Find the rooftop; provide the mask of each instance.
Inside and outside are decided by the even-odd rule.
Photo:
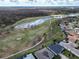
[[[70,32],[72,33],[69,33],[67,37],[69,40],[69,41],[74,42],[77,40],[79,40],[79,35],[78,35],[74,32]]]
[[[40,50],[36,52],[35,51],[35,56],[39,59],[52,59],[54,56],[54,54],[46,48],[45,48],[41,50]]]
[[[65,49],[63,47],[58,44],[54,44],[56,45],[51,45],[47,48],[50,49],[54,54],[55,52],[55,55],[59,54]]]
[[[16,59],[35,59],[33,55],[32,54],[29,54],[27,55],[22,56],[19,58]]]

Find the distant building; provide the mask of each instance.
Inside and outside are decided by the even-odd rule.
[[[78,35],[79,33],[79,28],[74,28],[75,31]]]
[[[74,32],[70,32],[67,37],[69,41],[73,42],[77,42],[75,41],[79,40],[79,35],[78,34]]]
[[[51,59],[55,56],[54,55],[51,51],[46,48],[45,48],[41,50],[40,50],[36,52],[35,53],[36,58],[37,56],[37,59]]]

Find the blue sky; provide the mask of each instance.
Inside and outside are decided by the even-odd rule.
[[[37,2],[34,1],[34,2],[27,0],[17,0],[19,1],[14,0],[17,2],[10,2],[10,0],[6,0],[4,1],[0,1],[0,6],[79,6],[79,0],[67,0],[69,1],[65,0],[60,0],[56,1],[50,0],[41,0],[43,1],[37,0]]]

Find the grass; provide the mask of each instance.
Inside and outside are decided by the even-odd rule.
[[[47,34],[45,41],[43,42],[43,44],[42,43],[43,47],[46,47],[49,46],[50,44],[54,44],[56,42],[61,40],[63,40],[64,36],[63,33],[61,31],[60,27],[58,26],[58,22],[55,19],[52,18],[52,20],[51,20],[51,24],[50,24],[50,21],[47,21],[44,23],[38,26],[37,26],[35,28],[32,28],[32,29],[26,29],[24,31],[15,31],[14,32],[8,35],[8,37],[6,37],[3,40],[0,40],[0,45],[1,45],[0,48],[3,48],[3,47],[5,48],[5,47],[9,47],[10,48],[11,47],[13,50],[12,51],[14,51],[13,53],[17,52],[18,51],[18,49],[25,47],[27,45],[32,41],[35,40],[35,37],[37,37],[38,35],[43,35],[45,33]],[[18,57],[22,56],[25,52],[26,54],[35,52],[37,50],[37,48],[34,48],[30,50],[16,55],[16,56],[14,56],[8,59],[16,59]],[[17,37],[21,37],[21,40],[16,40]],[[2,53],[2,49],[0,49]],[[36,20],[36,18],[34,20]],[[52,28],[51,30],[50,28]],[[8,52],[10,52],[9,50]],[[13,48],[13,47],[15,47]],[[31,21],[31,20],[30,20]],[[20,22],[21,22],[21,21]],[[23,21],[24,22],[24,21]],[[1,47],[2,46],[2,47]],[[14,50],[15,50],[15,51]]]
[[[14,31],[12,31],[13,32],[7,35],[5,37],[2,38],[0,38],[0,49],[1,50],[0,53],[4,53],[4,56],[5,54],[10,53],[11,54],[11,53],[15,53],[21,50],[20,49],[22,49],[25,48],[28,44],[33,44],[31,42],[35,40],[35,37],[37,37],[38,35],[41,35],[47,31],[48,27],[47,25],[49,25],[49,23],[48,22],[46,22],[34,28],[31,29],[27,29],[22,31],[20,30],[20,31],[16,31],[14,30]],[[21,38],[20,40],[17,40],[18,38]],[[7,51],[6,49],[8,49]],[[10,52],[12,52],[10,53]],[[46,27],[47,27],[47,28]],[[6,51],[6,52],[5,51]]]
[[[47,40],[44,45],[47,47],[48,46],[51,44],[55,44],[53,43],[58,42],[64,39],[64,35],[59,26],[58,25],[57,21],[55,20],[50,21],[52,22],[50,27],[52,27],[52,29],[49,28],[48,33]]]
[[[53,59],[60,59],[62,58],[58,55],[56,56],[54,56]]]
[[[31,31],[28,30],[27,32],[25,30],[24,32],[27,36],[27,33],[28,31],[29,33],[28,32],[28,37],[31,39],[32,38],[32,40],[34,35],[35,36],[41,34],[42,36],[42,34],[47,32],[48,28],[46,30],[45,26],[46,28],[48,24],[49,27],[49,22],[48,21],[32,29],[29,30]],[[30,50],[29,50],[24,53],[24,52],[20,54],[18,54],[15,56],[8,59],[15,59],[21,56],[26,53],[27,54],[32,53],[38,49],[34,48]],[[30,35],[32,36],[32,37],[30,38],[29,34]],[[26,38],[26,37],[25,36],[25,38]]]
[[[33,35],[37,35],[39,32],[41,35],[42,33],[47,33],[47,37],[46,37],[46,40],[43,43],[42,45],[43,45],[43,49],[44,47],[48,47],[50,44],[54,44],[54,42],[56,42],[61,40],[63,40],[64,36],[59,26],[57,25],[57,21],[53,19],[53,20],[51,20],[52,24],[51,25],[49,24],[50,21],[48,21],[43,24],[40,25],[41,25],[36,27],[37,27],[31,30],[30,30],[31,32],[28,33]],[[34,48],[28,51],[26,51],[26,54],[28,54],[28,53],[32,53],[38,50],[36,48]],[[50,30],[50,27],[52,27],[54,29]],[[38,32],[37,34],[34,33]],[[47,26],[48,28],[46,29]],[[51,35],[49,36],[50,33]],[[21,55],[17,56],[18,57]],[[12,59],[11,57],[10,59]],[[12,57],[15,58],[15,57]],[[39,29],[37,30],[37,29]],[[52,36],[50,37],[50,36]]]

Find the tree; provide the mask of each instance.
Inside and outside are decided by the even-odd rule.
[[[56,57],[55,55],[53,59],[60,59],[62,58],[58,55],[56,55]]]

